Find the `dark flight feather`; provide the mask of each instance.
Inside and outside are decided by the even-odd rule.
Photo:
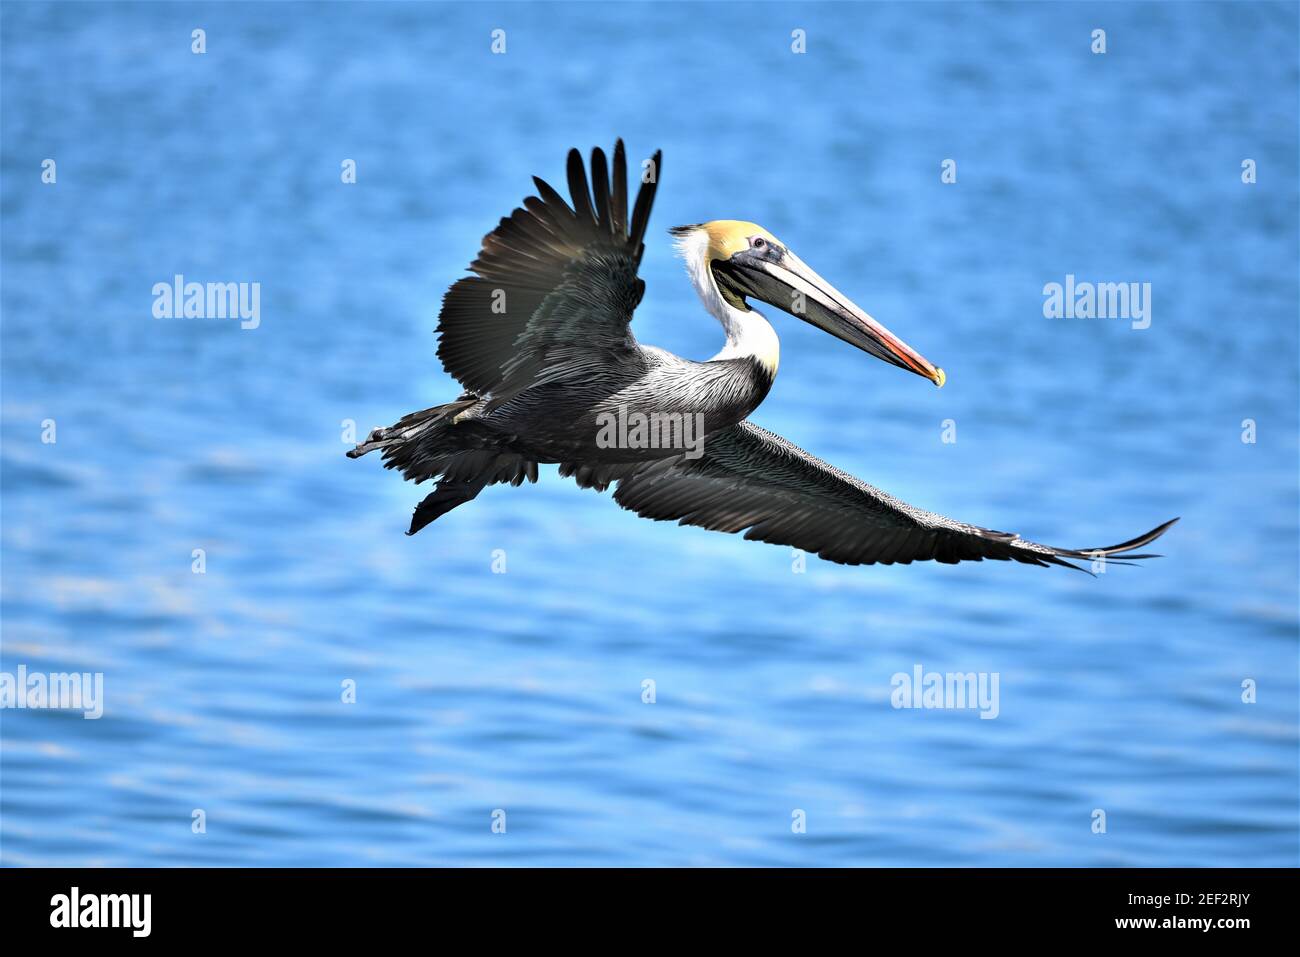
[[[962,523],[911,506],[806,453],[785,440],[746,421],[707,438],[702,456],[691,460],[682,455],[606,474],[571,464],[566,472],[580,476],[584,484],[600,488],[616,480],[615,502],[641,516],[727,532],[745,532],[744,538],[795,547],[842,564],[907,564],[931,559],[943,563],[986,560],[1010,560],[1033,565],[1057,565],[1088,571],[1068,559],[1091,561],[1100,558],[1119,564],[1160,556],[1133,552],[1160,537],[1177,519],[1121,544],[1092,549],[1067,549],[1033,543],[1013,534]]]
[[[661,153],[653,156],[654,182],[642,184],[629,222],[627,210],[627,158],[621,139],[614,146],[612,178],[606,154],[598,148],[592,154],[590,184],[579,152],[571,150],[565,163],[569,202],[541,178],[534,177],[537,195],[528,197],[487,236],[469,269],[475,274],[456,281],[445,295],[438,322],[439,356],[448,372],[495,408],[535,383],[582,375],[586,356],[617,354],[635,346],[628,324],[645,288],[636,272],[661,167]]]

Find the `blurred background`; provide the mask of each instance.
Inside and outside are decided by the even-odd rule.
[[[8,865],[1297,865],[1298,291],[1297,11],[1294,4],[148,4],[4,4],[2,17],[3,599],[1,670],[103,672],[104,717],[41,709],[0,712],[0,861]],[[543,178],[562,183],[565,151],[623,139],[634,159],[664,149],[662,184],[641,272],[648,290],[633,327],[638,339],[699,359],[719,349],[722,332],[697,302],[664,230],[709,218],[755,219],[949,375],[942,392],[770,309],[783,346],[779,378],[754,421],[919,507],[1068,547],[1107,545],[1180,515],[1154,562],[1097,576],[1002,564],[842,567],[734,537],[644,521],[547,470],[537,487],[492,489],[414,538],[403,536],[419,489],[370,459],[347,460],[348,436],[457,395],[434,355],[436,308],[487,232]],[[914,667],[1000,674],[1000,712],[894,710],[890,678]],[[153,318],[153,286],[180,274],[195,282],[260,282],[261,323]],[[1043,317],[1044,284],[1149,281],[1152,324]]]

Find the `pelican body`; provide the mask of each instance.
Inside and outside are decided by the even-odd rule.
[[[580,153],[570,150],[566,169],[571,205],[545,181],[485,238],[468,276],[454,283],[444,297],[438,325],[440,360],[465,389],[455,401],[410,414],[388,428],[375,429],[349,456],[381,450],[384,463],[416,483],[434,479],[437,487],[417,505],[407,534],[413,534],[494,483],[536,481],[538,464],[559,463],[561,474],[600,491],[615,485],[614,501],[644,517],[694,525],[794,547],[846,565],[994,559],[1079,568],[1070,559],[1119,561],[1155,557],[1134,552],[1164,533],[1172,521],[1120,545],[1088,549],[1058,549],[914,508],[840,471],[747,420],[772,388],[779,364],[779,341],[771,323],[751,305],[757,300],[777,307],[884,361],[943,386],[946,375],[818,275],[771,233],[750,221],[718,220],[670,229],[704,308],[720,323],[726,341],[709,361],[690,360],[636,341],[629,326],[645,289],[638,273],[649,216],[662,171],[661,153],[648,160],[630,215],[625,149],[619,140],[610,164],[601,148],[592,151],[590,183]]]

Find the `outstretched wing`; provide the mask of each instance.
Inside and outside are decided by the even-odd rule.
[[[707,439],[702,457],[692,460],[680,455],[647,465],[618,478],[615,501],[640,516],[733,533],[746,529],[745,538],[796,547],[828,560],[846,564],[889,564],[928,560],[950,563],[988,559],[1081,568],[1066,559],[1092,560],[1102,556],[1127,560],[1159,557],[1132,552],[1158,538],[1176,519],[1123,544],[1093,549],[1063,549],[1027,541],[1014,534],[964,524],[906,504],[812,456],[782,438],[744,421]],[[602,486],[600,477],[583,484]]]
[[[476,275],[458,280],[445,295],[439,319],[439,356],[448,372],[476,395],[490,398],[492,408],[536,383],[585,375],[583,370],[624,358],[636,346],[628,327],[645,287],[636,272],[644,249],[643,240],[661,169],[661,152],[653,154],[629,220],[626,159],[621,139],[615,144],[611,179],[604,152],[597,147],[592,154],[590,188],[579,152],[568,153],[567,174],[573,208],[545,181],[534,177],[539,196],[530,196],[485,237],[478,257],[469,268]]]

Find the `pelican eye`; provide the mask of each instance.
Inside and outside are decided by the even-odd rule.
[[[766,240],[760,236],[756,236],[751,239],[751,247],[758,250],[764,249],[767,245]]]

